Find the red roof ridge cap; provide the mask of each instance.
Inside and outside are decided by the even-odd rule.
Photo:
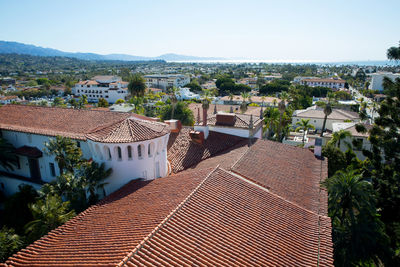
[[[125,257],[123,259],[117,266],[119,267],[126,266],[127,262],[135,255],[139,252],[139,251],[159,230],[163,228],[163,227],[170,219],[174,217],[174,216],[192,197],[202,186],[207,179],[215,172],[219,169],[219,163],[199,184],[174,210],[172,210],[168,216],[150,232],[151,233],[147,236]]]

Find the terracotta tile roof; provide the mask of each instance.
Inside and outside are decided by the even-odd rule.
[[[175,212],[171,214],[121,262],[119,266],[333,266],[333,251],[331,239],[331,230],[329,217],[318,215],[291,203],[265,189],[233,175],[221,169],[217,169],[209,175],[189,197],[176,208]]]
[[[243,143],[244,138],[210,131],[209,136],[202,145],[194,143],[189,136],[190,128],[182,128],[179,134],[171,133],[168,142],[168,159],[174,173],[184,170],[197,164],[201,161],[231,148],[238,143]]]
[[[277,142],[262,140],[258,140],[232,168],[233,171],[265,187],[274,193],[291,202],[317,214],[327,215],[327,193],[325,189],[321,188],[320,184],[327,176],[327,161],[317,159],[312,152],[307,149],[295,147]]]
[[[132,181],[96,205],[92,206],[65,224],[50,232],[50,233],[9,258],[5,263],[14,266],[91,266],[98,265],[116,266],[130,252],[165,218],[193,191],[212,169],[205,169],[201,170],[188,171],[175,175],[150,181]]]
[[[170,132],[169,128],[167,124],[145,120],[137,119],[139,118],[130,117],[119,122],[99,129],[94,130],[86,136],[89,139],[97,142],[108,143],[129,143],[146,140],[152,139],[166,135]]]
[[[88,135],[94,131],[97,131],[92,134],[93,138],[100,138],[104,136],[99,133],[100,128],[104,130],[101,134],[107,134],[106,129],[111,130],[118,127],[111,126],[133,116],[142,119],[146,117],[131,113],[91,110],[81,110],[64,108],[46,107],[19,105],[5,105],[0,108],[0,129],[31,133],[52,136],[59,135],[75,139],[86,140]],[[114,136],[125,136],[121,133],[113,132]],[[146,134],[146,129],[135,129],[142,132]],[[165,125],[160,123],[161,128]],[[111,138],[112,134],[108,132]],[[139,125],[144,125],[144,122]]]

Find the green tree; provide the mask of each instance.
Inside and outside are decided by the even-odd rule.
[[[350,132],[343,129],[333,133],[332,136],[331,140],[328,143],[335,146],[336,144],[339,149],[340,149],[341,144],[341,140],[345,139],[346,137],[350,137],[352,136]]]
[[[114,103],[116,104],[120,104],[125,103],[125,100],[121,99],[119,99]]]
[[[139,97],[143,97],[145,92],[146,88],[145,80],[141,74],[137,73],[133,75],[133,76],[130,80],[128,86],[128,90],[131,96]]]
[[[85,104],[86,105],[88,104],[87,97],[86,95],[82,95],[79,100],[78,103],[78,108],[81,109],[85,108]]]
[[[377,205],[381,218],[385,225],[387,235],[390,237],[390,246],[395,253],[394,258],[396,265],[400,265],[400,131],[400,80],[398,77],[395,81],[385,78],[383,82],[383,86],[387,96],[385,100],[381,102],[378,112],[379,116],[375,120],[373,127],[369,131],[369,138],[371,145],[371,150],[363,150],[364,155],[368,158],[365,162],[365,176],[371,178],[377,197]],[[365,127],[358,125],[357,130],[362,131],[366,131]]]
[[[56,97],[53,102],[52,105],[54,107],[62,106],[64,104],[64,100],[62,98],[58,97]]]
[[[23,247],[24,243],[22,239],[19,235],[16,234],[14,230],[3,226],[1,230],[0,231],[0,262],[4,262],[9,257],[13,254],[20,250]]]
[[[61,197],[56,195],[47,195],[45,199],[41,199],[34,203],[29,206],[32,213],[34,219],[25,226],[26,231],[28,240],[31,242],[38,239],[50,231],[63,224],[75,216],[75,212],[73,210],[69,210],[69,202],[62,202]]]
[[[6,226],[11,227],[20,235],[24,233],[23,229],[25,224],[31,220],[32,220],[32,216],[28,207],[28,205],[35,202],[38,196],[37,192],[32,186],[24,184],[20,184],[18,188],[19,190],[7,199],[4,204],[4,211],[2,221]]]
[[[84,185],[87,189],[88,194],[89,192],[88,205],[94,204],[98,201],[99,197],[97,190],[102,190],[104,194],[104,186],[108,184],[104,180],[110,176],[112,172],[112,168],[106,169],[104,163],[99,164],[93,161],[85,164],[82,173],[82,175],[85,179]]]
[[[305,142],[305,138],[306,132],[310,129],[315,129],[314,125],[310,124],[309,121],[311,120],[307,119],[301,119],[301,121],[297,122],[296,125],[298,125],[298,126],[295,131],[298,132],[301,130],[303,131],[302,143],[304,144]]]
[[[250,96],[249,93],[244,91],[244,92],[241,93],[242,101],[241,105],[240,106],[241,113],[245,113],[247,110],[247,100]]]
[[[397,47],[390,47],[387,51],[387,55],[388,59],[393,60],[400,60],[400,43],[399,41],[399,46]]]
[[[272,139],[274,133],[277,133],[278,129],[278,126],[280,122],[280,114],[278,109],[273,107],[268,107],[264,112],[264,119],[265,125],[264,130],[266,138],[270,140]]]
[[[180,120],[183,125],[187,125],[190,126],[194,124],[194,117],[193,113],[188,107],[187,103],[183,102],[184,101],[180,101],[175,105],[174,112],[174,119]],[[160,113],[160,118],[165,121],[165,120],[169,120],[171,119],[172,111],[172,105],[165,105],[161,108]]]
[[[16,165],[17,167],[18,161],[18,159],[15,153],[15,147],[5,139],[0,137],[0,165],[7,170],[13,170]]]
[[[76,142],[72,141],[70,138],[59,136],[55,136],[57,137],[50,140],[50,141],[45,143],[45,151],[50,155],[54,155],[57,163],[60,170],[60,174],[64,174],[64,171],[74,172],[74,169],[80,165],[81,161],[82,153],[81,149],[77,146]]]
[[[329,215],[332,219],[335,266],[364,266],[381,265],[381,263],[387,261],[388,250],[386,249],[388,244],[388,238],[385,234],[383,225],[379,218],[376,211],[374,194],[371,183],[364,179],[362,175],[351,169],[344,171],[340,171],[323,182],[323,186],[327,188],[329,197],[328,198]]]
[[[107,100],[103,98],[100,98],[98,102],[98,105],[96,106],[101,107],[105,107],[105,108],[109,106],[109,104]]]

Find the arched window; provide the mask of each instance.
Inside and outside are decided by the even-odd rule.
[[[128,160],[131,160],[132,158],[132,147],[130,146],[127,147],[127,152]]]
[[[111,152],[109,147],[105,146],[104,149],[104,150],[106,157],[107,160],[111,160],[112,159]]]
[[[117,150],[117,152],[118,160],[122,160],[122,152],[120,147],[118,145]]]
[[[153,156],[154,152],[154,143],[150,143],[149,145],[148,143],[148,156],[151,157]]]
[[[138,157],[140,160],[143,156],[144,145],[143,147],[143,145],[138,145],[137,150],[138,148]]]

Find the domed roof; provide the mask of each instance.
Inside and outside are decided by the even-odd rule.
[[[170,132],[168,125],[163,123],[144,120],[133,117],[129,117],[118,122],[104,127],[98,128],[94,130],[87,134],[87,138],[91,140],[96,142],[107,143],[131,143],[135,142],[148,140],[163,136]]]

